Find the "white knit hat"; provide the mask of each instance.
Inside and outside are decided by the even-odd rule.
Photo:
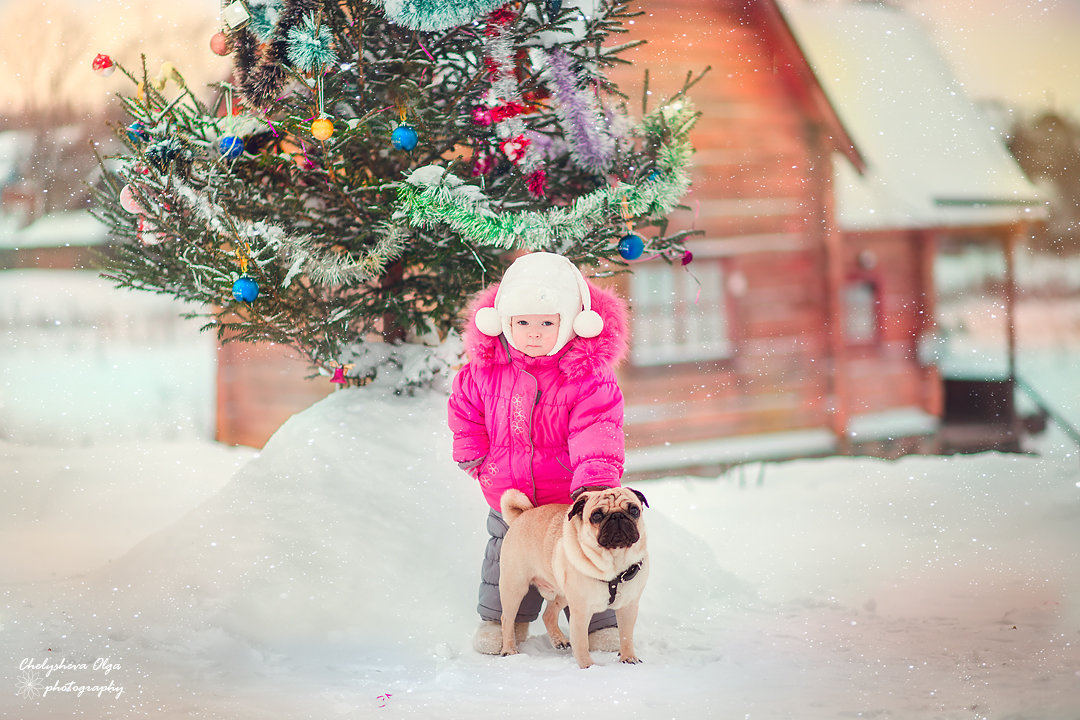
[[[587,338],[599,335],[605,327],[601,316],[591,309],[591,298],[588,286],[582,274],[571,261],[560,255],[544,252],[536,252],[519,257],[505,272],[495,297],[494,307],[480,308],[474,317],[478,329],[489,337],[503,334],[512,346],[511,317],[519,315],[546,314],[558,314],[560,318],[559,332],[555,345],[548,355],[555,355],[575,335]]]

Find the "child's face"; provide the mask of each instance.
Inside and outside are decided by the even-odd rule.
[[[559,332],[560,316],[556,314],[512,315],[511,322],[511,330],[513,343],[515,347],[525,354],[531,357],[545,356],[552,350],[557,340]]]

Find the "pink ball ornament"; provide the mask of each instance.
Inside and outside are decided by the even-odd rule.
[[[473,107],[472,114],[472,121],[475,125],[483,127],[490,126],[494,121],[491,109],[481,105]]]
[[[227,35],[220,30],[211,37],[209,45],[213,53],[220,56],[227,56],[231,51],[230,44]]]
[[[144,210],[139,202],[130,184],[124,186],[119,195],[119,201],[122,208],[129,213],[134,214],[141,214]]]

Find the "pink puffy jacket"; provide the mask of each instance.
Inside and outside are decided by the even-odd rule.
[[[510,487],[523,491],[536,504],[569,503],[572,491],[585,486],[619,486],[624,462],[623,398],[613,370],[627,352],[627,309],[621,298],[590,283],[591,307],[604,319],[604,330],[595,338],[573,337],[556,356],[532,358],[510,347],[501,336],[489,337],[478,330],[473,319],[479,307],[492,306],[497,284],[477,294],[467,311],[464,341],[469,361],[455,377],[449,404],[449,425],[453,433],[453,459],[465,467],[480,483],[489,506],[498,511],[501,496]]]

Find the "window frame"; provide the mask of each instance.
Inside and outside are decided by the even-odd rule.
[[[884,322],[882,279],[878,272],[863,271],[850,273],[846,276],[842,290],[843,327],[844,339],[846,346],[854,348],[873,348],[880,347],[883,341],[884,333],[883,320]],[[854,336],[850,331],[850,306],[848,292],[852,287],[857,285],[869,286],[872,300],[873,331],[868,337]]]
[[[658,260],[635,264],[628,282],[628,292],[631,302],[631,328],[630,365],[641,371],[675,365],[694,364],[705,362],[722,362],[732,359],[735,349],[732,295],[729,291],[730,268],[726,258],[706,257],[694,260],[693,265],[681,266]],[[681,343],[668,341],[660,344],[653,338],[643,340],[641,329],[643,322],[641,296],[638,284],[645,273],[668,272],[672,281],[671,294],[674,301],[667,308],[666,317],[676,321],[687,316],[686,309],[705,296],[706,283],[712,282],[713,290],[711,307],[715,308],[722,337],[708,345],[701,342],[700,325],[685,329],[684,333],[698,332],[696,337]],[[650,318],[665,317],[664,299],[648,304]],[[704,267],[710,268],[706,274],[701,271]]]

